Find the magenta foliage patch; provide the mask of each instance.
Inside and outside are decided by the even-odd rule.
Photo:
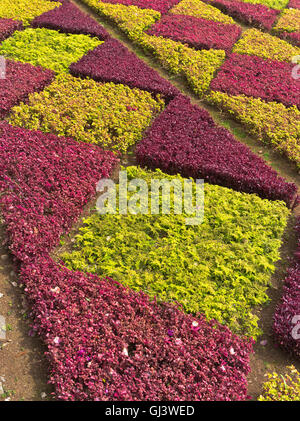
[[[280,102],[287,106],[295,105],[300,106],[300,85],[292,76],[292,69],[295,64],[262,59],[258,57],[245,55],[231,54],[225,61],[219,70],[217,76],[212,82],[210,86],[212,90],[224,92],[233,95],[238,95],[242,94],[269,101],[275,101]]]
[[[300,0],[290,0],[288,6],[288,8],[296,8],[300,9]]]
[[[89,52],[76,63],[73,63],[70,67],[70,71],[73,76],[90,77],[98,81],[120,83],[130,86],[132,88],[136,87],[156,94],[160,93],[168,98],[172,98],[180,92],[170,83],[166,80],[162,78],[159,74],[131,52],[122,44],[118,40],[110,39],[103,44],[97,47],[93,50]]]
[[[248,147],[237,141],[229,131],[215,124],[213,120],[206,111],[190,103],[189,99],[183,96],[177,96],[156,119],[145,137],[138,145],[136,151],[138,163],[152,169],[159,168],[168,173],[173,174],[179,173],[185,177],[201,178],[213,184],[217,184],[247,193],[256,193],[263,198],[284,200],[289,205],[293,204],[297,189],[295,185],[284,180],[260,158],[253,153]]]
[[[230,50],[241,34],[241,29],[239,26],[232,24],[224,24],[190,16],[172,14],[164,16],[147,31],[148,34],[156,36],[160,36],[172,39],[172,40],[186,43],[196,48],[201,49],[201,48],[208,49],[213,48],[217,49]]]
[[[32,23],[32,27],[43,27],[67,33],[79,34],[83,34],[95,36],[103,40],[109,37],[108,32],[99,24],[93,19],[84,13],[76,6],[70,2],[66,1],[59,7],[49,11],[35,18]]]
[[[282,38],[290,41],[295,45],[300,47],[300,32],[294,32],[290,33],[288,32],[284,32],[279,35]]]
[[[180,1],[181,0],[100,0],[105,3],[128,5],[126,6],[132,5],[137,6],[144,9],[152,9],[160,12],[161,13],[167,13],[169,9],[170,9]]]
[[[4,118],[7,113],[9,112],[12,107],[21,101],[25,101],[30,93],[41,90],[53,80],[54,76],[54,72],[50,70],[39,67],[36,67],[30,64],[11,61],[11,60],[6,59],[6,74],[4,79],[0,79],[0,90],[1,94],[0,99],[0,118]]]
[[[247,24],[256,26],[270,30],[275,22],[277,16],[280,12],[279,10],[271,9],[264,5],[258,4],[245,3],[238,0],[212,0],[210,4],[218,8],[224,12],[237,19]]]
[[[169,304],[158,304],[143,293],[138,293],[128,289],[108,278],[100,279],[94,275],[71,271],[59,266],[50,259],[42,258],[38,262],[22,267],[20,281],[24,286],[31,308],[34,321],[33,328],[44,340],[48,349],[47,356],[50,362],[50,382],[55,385],[57,398],[63,400],[103,400],[108,401],[127,400],[167,400],[247,400],[247,385],[246,376],[250,370],[249,365],[249,354],[252,350],[253,341],[240,338],[232,333],[228,328],[213,321],[208,323],[203,316],[194,317]]]
[[[23,29],[23,25],[21,21],[18,21],[10,19],[4,19],[0,18],[0,42],[12,35],[16,30],[19,30]]]
[[[296,225],[296,230],[298,238],[298,245],[296,250],[294,263],[288,271],[287,276],[284,282],[284,289],[282,298],[275,311],[273,329],[276,341],[285,349],[300,359],[300,218],[298,217]]]
[[[100,178],[107,177],[117,158],[110,152],[104,152],[98,147],[75,142],[74,140],[10,126],[3,121],[0,125],[0,191],[7,194],[0,196],[0,202],[6,227],[8,245],[13,255],[22,261],[27,261],[47,252],[58,243],[60,236],[68,230],[80,214],[81,210],[88,201],[95,194],[96,184]]]

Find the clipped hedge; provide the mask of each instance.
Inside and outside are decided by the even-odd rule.
[[[211,4],[242,22],[251,25],[269,30],[271,29],[279,13],[279,10],[272,9],[265,6],[261,4],[257,4],[245,3],[239,0],[212,0]]]
[[[15,62],[10,60],[6,60],[6,71],[5,78],[0,79],[0,90],[1,94],[0,99],[0,118],[4,118],[9,113],[10,109],[21,101],[25,101],[30,93],[40,91],[53,80],[54,76],[55,76],[53,71],[32,66],[31,64]]]
[[[202,312],[209,319],[215,319],[225,324],[233,331],[256,337],[260,332],[257,323],[258,318],[252,312],[253,308],[268,301],[266,291],[270,283],[270,276],[274,270],[274,264],[279,258],[280,241],[289,212],[283,202],[273,202],[261,199],[254,195],[242,194],[219,186],[205,185],[205,215],[203,224],[191,226],[185,223],[186,214],[148,215],[101,215],[97,213],[84,219],[84,225],[80,228],[72,251],[61,256],[70,269],[110,276],[134,290],[142,290],[152,297],[156,296],[161,301],[179,302],[187,312],[195,313]],[[145,179],[149,187],[153,179],[175,179],[160,172],[147,172],[136,167],[127,167],[128,179]]]
[[[126,47],[116,39],[111,39],[87,54],[76,63],[73,63],[70,67],[71,74],[75,76],[86,77],[90,77],[97,81],[107,82],[122,83],[131,87],[145,90],[157,94],[161,94],[169,100],[180,93],[171,83],[164,79],[153,69],[131,52]]]
[[[91,35],[97,37],[101,40],[109,39],[109,35],[105,28],[99,24],[92,18],[84,13],[76,6],[70,2],[65,2],[59,7],[45,13],[35,18],[32,22],[31,27],[38,28],[44,27],[49,29],[58,30],[65,33],[80,34]]]
[[[295,64],[270,60],[265,60],[255,56],[251,56],[234,54],[230,54],[225,61],[210,86],[211,90],[224,92],[231,95],[245,95],[250,97],[259,98],[270,102],[274,101],[283,103],[287,107],[295,105],[300,109],[300,84],[295,82],[295,80],[292,76],[292,70]]]
[[[24,27],[23,26],[22,22],[13,20],[11,19],[4,19],[0,18],[0,42],[12,35],[16,30],[20,30]]]
[[[142,141],[138,145],[136,150],[137,162],[141,165],[154,169],[159,168],[164,171],[171,174],[179,173],[185,177],[202,178],[209,182],[249,193],[255,193],[262,197],[274,200],[282,200],[292,207],[297,189],[295,185],[284,180],[261,159],[246,146],[235,139],[227,129],[217,126],[206,111],[190,103],[189,99],[178,95],[157,118]]]
[[[23,31],[16,31],[13,36],[3,41],[0,47],[0,54],[21,62],[27,62],[31,64],[48,68],[57,72],[66,72],[71,63],[76,61],[86,53],[102,43],[99,39],[90,37],[86,35],[74,34],[66,34],[45,28],[37,29],[29,28]]]
[[[268,380],[263,385],[263,393],[258,399],[258,401],[300,401],[300,374],[294,366],[290,366],[286,369],[288,369],[289,373],[283,376],[275,372],[271,373],[268,373]]]
[[[121,4],[127,6],[138,6],[139,8],[146,9],[152,9],[157,11],[161,13],[167,13],[170,8],[176,4],[181,0],[103,0],[99,3],[107,3],[115,5],[116,4]]]
[[[296,106],[287,108],[282,104],[274,102],[266,102],[258,98],[248,97],[244,95],[230,96],[225,93],[212,91],[206,98],[211,104],[215,105],[221,110],[225,111],[235,118],[239,122],[241,122],[249,133],[255,135],[258,139],[274,148],[285,155],[300,168],[300,147],[299,143],[300,125],[300,113]]]
[[[239,26],[232,24],[225,24],[191,16],[169,14],[164,16],[149,29],[145,32],[150,35],[160,36],[185,43],[197,49],[208,49],[213,48],[217,49],[230,50],[241,34],[241,29]]]
[[[1,174],[0,183],[0,202],[6,233],[6,243],[14,257],[20,262],[28,262],[48,253],[59,241],[61,235],[66,233],[72,226],[89,200],[95,195],[96,184],[101,178],[109,176],[112,168],[116,163],[116,158],[112,153],[103,151],[98,147],[78,143],[71,139],[59,138],[54,135],[12,127],[5,122],[0,122],[0,170]]]
[[[92,80],[76,78],[67,74],[60,74],[42,93],[29,95],[28,104],[22,104],[13,108],[9,120],[11,124],[29,129],[51,132],[60,136],[72,136],[76,141],[98,144],[105,148],[123,152],[140,140],[144,131],[158,112],[162,110],[164,103],[160,98],[154,99],[148,92],[130,88],[120,84],[116,85],[112,83],[100,84]]]
[[[35,17],[40,15],[48,11],[60,6],[62,4],[53,2],[49,0],[19,0],[15,1],[7,0],[1,0],[0,7],[0,18],[10,18],[16,20],[22,21],[25,26],[28,26]]]
[[[277,32],[300,32],[300,9],[288,9],[284,10],[273,29]]]
[[[234,20],[230,17],[222,13],[214,7],[210,5],[206,4],[199,0],[182,0],[175,6],[170,10],[170,13],[198,17],[205,19],[223,23],[234,24]]]
[[[261,4],[274,9],[280,10],[284,9],[287,5],[289,1],[290,0],[248,0],[245,2],[255,4]],[[244,1],[246,0],[242,0],[240,1]]]
[[[25,286],[25,291],[32,309],[32,316],[35,322],[34,328],[43,339],[48,349],[46,354],[50,363],[51,376],[50,381],[55,387],[55,394],[58,400],[79,401],[212,401],[247,400],[247,377],[250,370],[249,363],[249,354],[252,350],[252,342],[238,337],[231,333],[228,328],[215,322],[208,323],[201,315],[195,317],[184,313],[175,307],[168,304],[158,304],[147,296],[127,289],[108,278],[100,279],[96,276],[70,271],[59,266],[49,259],[44,258],[22,269],[20,279]]]
[[[279,39],[275,36],[270,35],[253,28],[245,31],[242,35],[240,40],[235,44],[233,48],[233,52],[240,54],[244,54],[253,55],[267,59],[291,62],[292,57],[300,54],[300,48],[295,47],[291,45],[287,42],[283,40]]]

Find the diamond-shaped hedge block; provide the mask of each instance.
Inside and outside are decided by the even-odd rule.
[[[57,7],[61,6],[61,3],[48,0],[19,0],[15,1],[9,0],[1,0],[0,5],[0,18],[9,18],[22,21],[24,25],[28,26],[33,19],[38,16],[44,13]]]

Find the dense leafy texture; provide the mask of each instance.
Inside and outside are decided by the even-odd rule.
[[[163,215],[146,214],[126,215],[114,214],[101,215],[97,213],[84,219],[84,226],[79,229],[73,252],[63,254],[64,263],[70,268],[109,276],[135,290],[142,290],[151,296],[157,296],[159,300],[179,302],[187,312],[203,312],[209,320],[216,319],[234,331],[256,337],[261,332],[257,325],[257,318],[252,312],[252,308],[269,300],[266,292],[274,265],[279,257],[280,240],[289,212],[283,202],[263,200],[254,195],[243,194],[221,187],[208,184],[205,187],[205,208],[204,223],[192,226],[186,224],[186,214],[175,215],[174,213]],[[167,179],[171,181],[175,177],[165,175],[159,171],[147,172],[136,167],[127,167],[128,179],[144,179],[150,188],[153,179]]]
[[[279,34],[280,37],[284,39],[288,40],[295,45],[295,46],[300,47],[300,31],[298,32],[283,32]]]
[[[49,252],[59,241],[60,236],[69,230],[80,214],[84,206],[95,193],[96,184],[100,178],[109,176],[112,167],[116,162],[115,156],[109,152],[104,152],[98,147],[78,143],[71,139],[57,138],[55,135],[15,128],[2,121],[0,125],[0,186],[1,194],[0,201],[2,213],[4,218],[8,245],[10,250],[19,261],[29,261]]]
[[[22,104],[13,108],[9,121],[14,125],[30,129],[53,133],[60,136],[70,136],[78,141],[98,144],[106,148],[124,152],[131,146],[141,139],[143,133],[157,113],[163,108],[164,103],[160,98],[154,99],[148,92],[130,88],[120,84],[116,85],[112,83],[101,84],[92,80],[76,78],[66,74],[60,74],[43,92],[29,96],[28,104]]]
[[[172,98],[180,92],[170,83],[164,79],[155,71],[117,40],[112,39],[107,41],[102,45],[90,52],[76,63],[72,64],[69,71],[75,76],[90,77],[98,81],[106,82],[110,81],[116,83],[122,83],[133,88],[139,88],[156,94],[160,93],[170,100]]]
[[[300,48],[295,47],[291,45],[287,42],[283,40],[278,39],[276,36],[272,36],[266,33],[264,33],[256,29],[250,29],[245,31],[242,35],[241,39],[234,45],[233,52],[240,54],[254,55],[266,59],[291,62],[292,57],[300,54]]]
[[[176,14],[183,15],[193,16],[215,21],[217,22],[233,24],[235,23],[232,18],[222,13],[214,7],[206,4],[199,0],[182,0],[176,6],[171,9],[170,13]]]
[[[291,267],[288,271],[287,276],[284,282],[284,289],[282,298],[277,307],[274,317],[274,323],[273,328],[276,341],[285,349],[289,352],[294,354],[298,358],[300,358],[300,341],[299,337],[300,333],[300,320],[292,320],[296,316],[300,317],[300,218],[298,218],[296,224],[296,231],[298,240],[297,249],[295,255],[294,261]]]
[[[43,69],[39,67],[35,67],[29,64],[22,63],[6,60],[5,69],[5,78],[0,78],[0,90],[1,94],[0,99],[0,118],[4,118],[13,106],[17,104],[21,101],[25,101],[30,93],[41,90],[53,80],[55,74],[51,70]]]
[[[280,102],[287,106],[295,105],[300,109],[300,84],[292,76],[292,70],[295,65],[292,63],[280,62],[272,60],[265,60],[258,57],[245,55],[231,54],[225,61],[211,85],[211,89],[227,93],[231,95],[244,95],[262,99],[263,100]]]
[[[104,279],[61,268],[49,259],[42,259],[35,263],[23,268],[20,278],[32,308],[32,315],[35,321],[34,329],[43,337],[48,349],[47,354],[51,369],[51,381],[55,386],[57,399],[76,401],[88,400],[119,401],[153,400],[157,401],[180,400],[186,401],[209,400],[247,400],[246,377],[249,371],[249,354],[252,350],[252,343],[233,335],[227,327],[222,326],[215,322],[208,323],[201,315],[193,317],[168,304],[158,304],[143,294],[139,294],[124,288],[110,279]]]
[[[71,63],[76,61],[86,53],[102,43],[99,39],[90,37],[86,35],[74,34],[66,34],[45,28],[37,29],[28,28],[24,31],[16,31],[13,36],[5,40],[0,47],[0,54],[7,56],[21,62],[25,62],[51,69],[57,72],[66,72]]]
[[[106,40],[109,36],[108,32],[92,18],[85,14],[71,2],[65,2],[63,5],[45,13],[35,18],[32,23],[33,28],[42,27],[67,33],[92,35],[102,40]]]
[[[295,32],[300,31],[300,10],[298,9],[286,9],[288,10],[284,10],[274,27],[274,30],[280,32]]]
[[[276,19],[280,11],[273,9],[271,9],[261,4],[257,4],[245,3],[239,0],[212,0],[211,4],[212,4],[240,21],[250,25],[252,25],[270,30]]]
[[[53,2],[49,0],[1,0],[0,7],[0,18],[9,18],[22,21],[26,26],[30,24],[31,20],[37,16],[41,15],[43,13],[53,9],[60,6],[62,4]]]
[[[294,366],[287,367],[289,371],[289,373],[283,376],[275,372],[271,373],[268,373],[268,380],[263,385],[263,394],[257,399],[260,401],[300,401],[300,373],[296,370]]]
[[[12,35],[16,30],[20,30],[24,27],[23,26],[22,22],[13,20],[11,19],[4,19],[0,18],[0,42]]]
[[[103,3],[120,4],[128,6],[133,5],[133,6],[137,6],[144,9],[152,9],[160,12],[161,13],[167,13],[170,8],[174,5],[178,3],[179,3],[180,0],[102,0]]]
[[[296,106],[286,108],[283,104],[272,102],[266,102],[258,98],[248,97],[244,95],[230,96],[224,93],[212,91],[206,98],[211,103],[218,106],[222,110],[227,112],[243,125],[250,134],[254,134],[260,140],[272,146],[278,151],[283,153],[300,168],[300,146],[299,142],[300,130],[300,113]]]
[[[257,194],[264,198],[284,200],[288,205],[292,205],[296,191],[296,186],[286,182],[281,178],[246,146],[236,140],[227,130],[216,125],[207,112],[190,103],[189,99],[182,96],[175,98],[155,121],[145,137],[139,144],[136,150],[138,164],[144,165],[152,169],[159,168],[168,173],[174,174],[179,173],[186,177],[203,178],[211,183],[233,188],[239,191]]]
[[[240,35],[241,33],[241,29],[238,25],[225,24],[194,17],[195,16],[173,15],[164,16],[150,28],[147,32],[149,35],[160,36],[183,42],[199,49],[203,48],[207,49],[212,48],[230,50]]]

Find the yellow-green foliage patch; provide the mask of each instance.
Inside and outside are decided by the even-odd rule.
[[[300,10],[298,9],[288,9],[284,10],[276,24],[273,29],[276,31],[281,32],[293,32],[300,31]]]
[[[295,47],[287,42],[276,37],[262,32],[257,29],[249,29],[244,32],[240,40],[235,44],[233,48],[233,52],[241,54],[255,55],[262,58],[274,60],[291,62],[293,56],[300,55],[300,48]]]
[[[300,374],[294,366],[288,366],[289,374],[284,375],[280,375],[275,372],[268,374],[268,381],[263,384],[263,394],[257,399],[260,401],[300,401]]]
[[[223,187],[206,184],[205,189],[205,216],[202,224],[192,226],[186,224],[186,214],[175,215],[174,210],[169,214],[157,215],[145,214],[127,215],[94,213],[84,220],[84,225],[80,228],[72,251],[61,256],[68,268],[96,273],[102,276],[109,276],[135,290],[143,290],[152,297],[157,296],[158,300],[179,302],[187,312],[203,312],[209,320],[214,318],[227,325],[235,332],[256,336],[260,333],[257,323],[258,318],[253,314],[253,308],[268,301],[266,290],[270,282],[270,277],[274,270],[274,264],[279,258],[279,248],[289,212],[283,202],[263,200],[255,195],[240,193]],[[128,180],[137,179],[145,179],[150,189],[152,179],[163,179],[171,181],[176,177],[164,174],[160,171],[152,172],[135,167],[128,167],[127,172]],[[130,200],[134,200],[133,193],[130,193]],[[176,176],[179,181],[184,182],[180,176]],[[172,194],[171,203],[175,200]]]
[[[130,39],[134,41],[141,41],[143,38],[143,32],[158,20],[161,16],[160,12],[148,9],[141,9],[136,6],[128,6],[120,4],[114,4],[104,3],[98,0],[84,0],[85,3],[93,8],[98,13],[110,19],[117,24],[120,29],[125,32]]]
[[[197,51],[179,42],[160,37],[146,35],[145,41],[163,67],[170,71],[172,73],[177,75],[181,74],[184,75],[196,93],[200,96],[209,88],[210,83],[213,78],[215,73],[221,66],[225,58],[225,51],[221,50],[213,50],[215,49]]]
[[[183,0],[173,7],[170,11],[170,13],[176,14],[193,16],[215,21],[227,24],[235,24],[234,20],[229,16],[228,16],[223,13],[218,9],[199,0]]]
[[[9,120],[11,124],[30,129],[53,133],[60,136],[70,136],[78,141],[98,144],[105,148],[123,152],[140,140],[144,131],[149,125],[158,112],[162,110],[164,103],[160,98],[154,99],[149,92],[142,91],[138,89],[132,89],[121,84],[107,83],[98,83],[92,80],[76,78],[68,74],[61,74],[43,91],[29,96],[28,104],[22,104],[13,108]]]
[[[257,4],[261,4],[267,6],[267,7],[279,10],[283,9],[288,4],[289,0],[240,0],[240,1],[248,3]]]
[[[242,123],[249,132],[268,144],[272,145],[274,148],[283,153],[300,168],[300,113],[296,106],[286,107],[282,104],[275,102],[266,102],[258,98],[248,97],[243,95],[237,96],[230,96],[225,93],[217,92],[212,91],[207,97],[208,101],[223,110],[234,116],[236,120]]]
[[[79,34],[66,34],[44,28],[39,28],[35,29],[29,28],[23,31],[17,31],[10,37],[3,41],[0,47],[0,54],[21,62],[25,62],[51,69],[57,72],[66,72],[71,64],[79,59],[90,50],[103,43],[97,38]]]
[[[28,26],[35,17],[55,8],[61,6],[61,3],[48,0],[1,0],[0,5],[0,18],[9,18],[22,21],[24,25]]]

